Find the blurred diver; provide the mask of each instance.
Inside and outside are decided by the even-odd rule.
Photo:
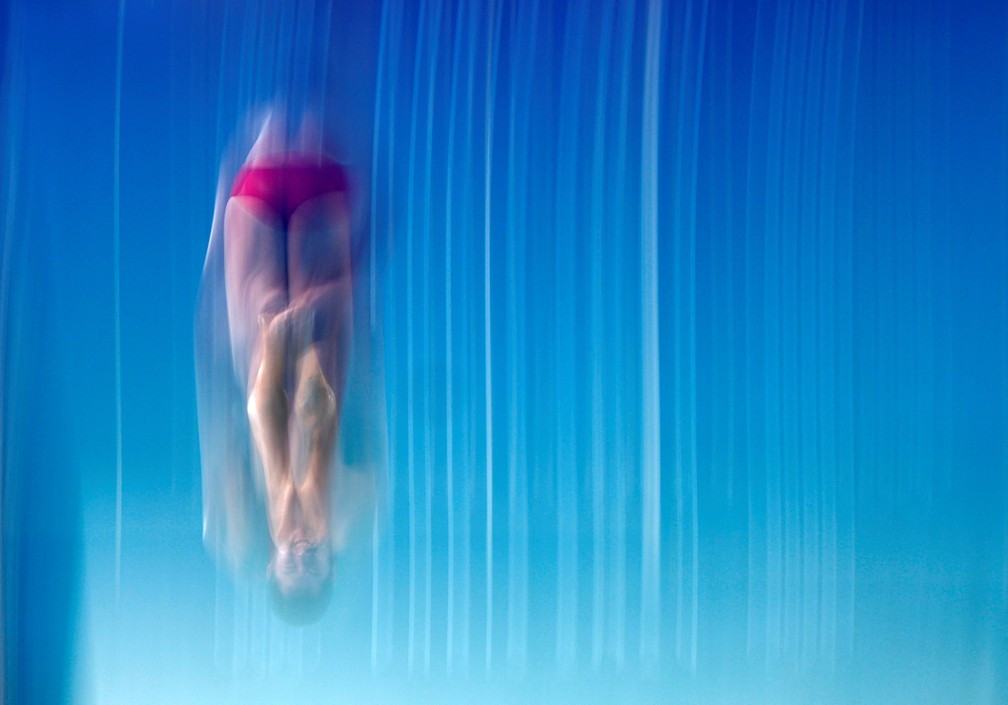
[[[256,535],[268,530],[266,575],[274,611],[288,622],[305,625],[322,617],[332,593],[333,555],[339,542],[333,531],[331,494],[335,447],[341,422],[353,337],[353,281],[349,176],[343,166],[321,148],[320,130],[308,117],[292,138],[282,112],[272,111],[233,180],[223,168],[215,224],[217,254],[212,233],[197,320],[197,346],[205,504],[208,492],[222,494],[224,520],[205,509],[204,532],[209,547],[221,549],[235,568],[255,563]],[[226,300],[226,338],[221,318],[219,298]],[[219,363],[230,352],[230,381]],[[223,297],[214,294],[213,285],[223,274]]]

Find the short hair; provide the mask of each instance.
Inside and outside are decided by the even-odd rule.
[[[299,582],[289,589],[284,589],[280,584],[275,573],[269,576],[267,588],[270,603],[275,614],[282,620],[294,626],[307,626],[318,622],[324,614],[331,600],[333,585],[333,570],[331,564],[329,570],[319,586],[303,585]]]

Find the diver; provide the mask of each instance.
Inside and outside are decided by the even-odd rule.
[[[204,452],[204,474],[223,472],[226,549],[236,563],[248,554],[251,534],[268,534],[266,577],[274,611],[287,621],[304,625],[322,616],[332,593],[334,548],[331,523],[334,450],[340,425],[353,331],[350,186],[346,168],[321,149],[315,123],[307,118],[292,137],[281,113],[272,113],[226,191],[219,192],[215,226],[226,310],[226,323],[206,315],[197,318],[197,354],[211,361],[229,350],[231,381],[204,371],[201,380],[201,445],[222,448],[219,453]],[[215,421],[214,405],[234,407],[225,422]],[[210,253],[203,278],[212,280]],[[206,512],[204,530],[208,546],[216,540],[208,535]],[[212,364],[198,360],[198,366],[209,370]]]

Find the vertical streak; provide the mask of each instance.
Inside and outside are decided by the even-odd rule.
[[[486,444],[485,451],[486,485],[486,636],[485,644],[486,670],[489,673],[492,657],[493,607],[493,422],[491,312],[491,261],[490,250],[491,186],[494,92],[496,77],[497,46],[501,22],[499,15],[504,4],[490,0],[486,70],[485,102],[484,209],[484,335],[485,424]]]
[[[113,178],[113,225],[114,315],[115,320],[114,341],[116,449],[115,548],[115,602],[118,607],[121,595],[122,513],[123,452],[122,433],[122,367],[121,344],[121,282],[120,278],[121,176],[120,144],[121,138],[121,106],[124,39],[125,0],[120,0],[117,27],[117,53],[116,57]]]
[[[557,614],[556,647],[558,664],[563,671],[571,671],[576,667],[578,658],[580,550],[578,485],[580,472],[578,438],[578,401],[582,395],[577,388],[577,368],[582,359],[577,345],[578,285],[577,229],[585,218],[579,218],[578,201],[580,179],[578,165],[580,134],[579,125],[582,76],[585,53],[585,39],[588,10],[583,6],[571,4],[565,14],[557,134],[555,228],[555,294],[554,401],[556,425],[554,451],[557,541],[557,577],[556,586]]]
[[[447,569],[446,666],[448,673],[452,673],[454,653],[455,569],[454,463],[453,368],[452,286],[453,182],[458,79],[462,41],[462,32],[465,3],[459,3],[457,12],[452,64],[448,126],[446,191],[445,206],[445,381],[446,474],[447,528]]]
[[[767,526],[760,527],[756,518],[762,514],[759,499],[766,493],[759,493],[757,478],[765,482],[765,464],[757,460],[757,453],[765,459],[765,448],[760,437],[754,409],[763,376],[757,373],[757,361],[753,360],[761,347],[755,343],[761,332],[757,322],[757,299],[762,293],[757,286],[760,282],[757,257],[758,209],[764,199],[758,198],[757,164],[763,157],[757,137],[757,107],[762,103],[763,54],[764,34],[763,27],[771,10],[766,2],[759,2],[757,8],[752,54],[753,75],[751,79],[747,125],[745,226],[743,271],[744,275],[742,319],[746,322],[743,347],[746,359],[743,366],[745,399],[744,406],[747,483],[747,625],[746,648],[747,656],[753,656],[757,644],[759,608],[767,609],[767,595],[759,593],[766,585],[765,575],[759,576],[760,568],[767,574],[767,563],[761,564],[759,546],[766,536]],[[766,652],[767,633],[764,628],[762,643]],[[764,471],[762,477],[756,478],[759,468]]]
[[[296,37],[295,41],[300,43],[304,51],[298,64],[293,70],[296,74],[300,65],[303,69],[303,73],[296,82],[300,86],[308,86],[311,80],[311,67],[314,55],[313,48],[316,36],[316,25],[315,18],[318,0],[310,0],[310,5],[307,0],[302,7],[307,17],[302,21],[299,12],[298,35],[307,23],[307,36],[303,41]],[[320,148],[325,125],[319,132],[319,137],[317,150],[321,152]],[[322,32],[323,40],[328,40],[327,33]],[[376,82],[376,97],[378,92]]]
[[[393,0],[383,0],[379,37],[378,60],[376,80],[371,169],[370,218],[370,239],[369,256],[370,274],[369,325],[370,335],[374,338],[377,328],[376,313],[376,268],[377,222],[378,150],[382,109],[382,82],[385,64],[389,6]],[[374,521],[372,536],[372,603],[371,626],[371,673],[375,673],[377,669],[378,648],[379,596],[379,563],[380,559],[379,540],[380,539],[378,506],[380,502],[376,492]]]
[[[329,68],[330,36],[332,20],[332,8],[333,0],[325,0],[325,6],[324,19],[321,23],[322,29],[322,53],[320,61],[322,68],[320,99],[320,107],[325,115],[326,111],[326,104]],[[377,265],[372,252],[370,275],[371,301],[375,302]],[[383,22],[386,16],[391,0],[383,4]],[[321,152],[321,142],[323,131],[320,131],[320,144],[319,149]],[[382,46],[385,47],[385,35],[383,35]],[[390,108],[394,99],[390,97]],[[385,53],[380,49],[380,56]],[[379,82],[381,75],[379,72],[378,78]],[[394,114],[390,109],[390,116]]]
[[[231,35],[228,31],[230,14],[227,6],[224,7],[221,32],[220,55],[218,70],[218,83],[215,134],[216,139],[215,148],[218,155],[222,152],[224,129],[223,125],[224,113],[224,77],[228,43],[226,39]]]
[[[605,571],[605,462],[603,398],[603,352],[602,273],[604,216],[603,209],[603,177],[605,173],[605,127],[608,87],[608,70],[613,27],[612,19],[615,9],[615,1],[608,0],[604,6],[598,57],[592,176],[591,309],[591,344],[593,363],[591,406],[592,431],[593,549],[592,663],[596,669],[601,665],[604,639]]]
[[[736,326],[736,283],[737,269],[736,256],[737,242],[735,230],[735,151],[733,147],[733,124],[734,120],[733,101],[735,73],[734,68],[733,45],[735,39],[734,26],[734,8],[729,5],[726,9],[725,32],[726,36],[724,62],[726,69],[724,74],[725,82],[722,88],[724,94],[725,136],[724,164],[725,184],[725,252],[728,259],[726,263],[725,294],[727,321],[725,326],[728,333],[726,343],[727,374],[726,397],[726,448],[724,456],[726,471],[726,498],[731,509],[735,506],[736,460],[737,391]]]
[[[484,339],[485,453],[486,499],[485,538],[486,582],[485,670],[489,673],[492,656],[493,598],[493,448],[491,331],[490,272],[490,220],[492,137],[491,72],[491,60],[493,33],[494,0],[490,0],[489,18],[490,22],[487,32],[487,50],[485,88],[484,179],[484,259],[483,263],[484,295]]]
[[[518,340],[516,268],[515,261],[519,248],[516,242],[518,230],[515,224],[515,154],[516,148],[515,123],[517,94],[518,58],[521,54],[517,43],[518,7],[516,3],[511,5],[511,13],[508,40],[510,55],[508,94],[506,205],[505,237],[508,244],[505,254],[506,277],[504,318],[507,325],[508,398],[507,447],[507,496],[508,500],[507,567],[507,638],[505,652],[509,666],[520,668],[524,665],[516,663],[516,643],[517,623],[515,605],[517,589],[519,546],[522,540],[516,524],[518,508]]]
[[[680,286],[682,263],[683,229],[681,220],[684,185],[683,167],[685,158],[685,120],[684,111],[686,84],[686,72],[690,42],[689,27],[691,23],[694,1],[690,0],[686,3],[683,38],[680,51],[678,84],[679,90],[676,106],[676,152],[674,178],[674,197],[672,221],[673,252],[671,265],[675,300],[673,307],[672,335],[673,381],[674,395],[672,407],[673,411],[673,458],[675,517],[675,566],[674,651],[676,660],[680,661],[682,657],[682,637],[685,603],[685,500],[683,423],[682,394],[680,390],[686,386],[683,380],[682,310]]]
[[[223,672],[225,668],[228,652],[223,635],[227,631],[226,626],[228,622],[222,604],[225,599],[226,579],[223,571],[214,571],[214,627],[213,660],[214,666]]]
[[[695,58],[696,68],[694,87],[692,124],[693,130],[691,151],[692,163],[690,186],[689,259],[688,295],[690,344],[689,355],[689,385],[691,516],[691,611],[690,666],[694,672],[697,666],[697,652],[699,605],[699,541],[696,399],[696,199],[697,167],[699,144],[700,114],[707,32],[707,24],[709,4],[707,0],[700,0],[703,4],[699,30],[699,47]]]
[[[386,201],[385,224],[386,232],[383,252],[390,252],[394,247],[395,229],[396,162],[397,92],[399,73],[399,46],[403,25],[402,8],[393,0],[389,0],[386,85],[388,109],[385,167],[386,190],[382,195]],[[401,415],[398,398],[387,398],[392,408],[388,415],[389,425],[388,437],[396,440],[389,447],[389,465],[392,469],[388,475],[386,492],[389,520],[384,544],[387,548],[385,584],[387,599],[388,623],[384,631],[387,657],[392,657],[395,634],[397,595],[401,592],[396,581],[398,555],[396,548],[396,508],[397,484],[401,454],[399,450]],[[400,288],[397,281],[389,298],[387,319],[398,322],[400,318]],[[395,359],[399,357],[401,326],[393,324],[389,331],[388,349]],[[391,364],[385,389],[396,390],[400,388],[402,373],[399,364]],[[327,8],[331,15],[331,2]]]
[[[435,83],[439,48],[442,2],[435,0],[435,7],[431,29],[432,44],[430,54],[430,71],[428,81],[425,154],[425,184],[423,222],[425,237],[423,251],[423,305],[426,346],[425,359],[431,358],[430,324],[430,296],[431,196],[434,100]],[[433,461],[432,454],[433,444],[430,411],[431,384],[424,384],[425,505],[426,523],[425,552],[425,609],[424,654],[425,673],[429,673],[431,645],[433,546]]]
[[[282,85],[287,82],[291,64],[291,57],[288,52],[292,42],[292,23],[291,16],[295,11],[296,3],[277,3],[274,18],[263,18],[262,24],[272,29],[272,44],[273,58],[266,64],[271,69],[265,80],[265,84],[261,90],[276,91]],[[286,100],[293,102],[294,98],[293,92],[290,87],[286,87],[285,94]],[[257,93],[253,89],[252,99],[257,100]],[[293,125],[289,125],[289,129],[293,129]]]
[[[804,217],[799,233],[811,227],[817,235],[800,261],[801,273],[811,281],[806,285],[809,292],[801,297],[806,303],[802,326],[805,336],[802,372],[803,398],[815,400],[815,405],[804,404],[803,415],[807,420],[803,435],[806,439],[801,464],[808,480],[802,496],[803,508],[804,563],[802,605],[803,632],[802,641],[804,665],[809,665],[823,656],[822,618],[825,611],[823,588],[827,557],[824,531],[826,496],[826,472],[823,461],[822,443],[823,399],[825,391],[820,383],[825,356],[821,352],[821,344],[826,337],[825,315],[820,306],[821,292],[829,282],[822,274],[823,251],[831,247],[832,231],[821,226],[824,205],[822,171],[825,165],[826,146],[824,136],[828,96],[826,92],[829,56],[828,34],[829,6],[824,6],[813,12],[809,53],[810,64],[816,68],[805,75],[806,116],[805,178],[812,200],[811,213]]]
[[[523,232],[518,211],[518,182],[525,174],[519,164],[518,145],[527,146],[524,140],[527,130],[527,106],[524,96],[519,96],[519,83],[526,87],[529,83],[525,68],[525,51],[519,44],[519,15],[518,4],[512,4],[508,42],[511,49],[510,64],[507,164],[507,292],[506,314],[509,370],[508,427],[508,545],[507,638],[506,653],[509,666],[518,674],[524,669],[525,635],[525,588],[522,581],[527,579],[527,544],[524,484],[519,476],[520,450],[519,377],[522,372],[519,339],[520,286],[517,260],[522,247],[518,240]],[[534,47],[535,11],[532,7],[533,17],[529,47]],[[522,113],[526,116],[524,127],[517,124]]]
[[[378,512],[380,502],[376,496],[374,510],[374,516],[372,522],[372,554],[371,558],[372,572],[372,596],[370,666],[372,675],[377,672],[378,649],[378,633],[379,611],[378,602],[380,575],[379,565],[381,556],[380,545],[380,520]]]
[[[509,456],[509,488],[510,533],[508,553],[508,603],[509,625],[507,644],[508,660],[514,674],[523,674],[526,666],[528,629],[528,565],[529,539],[527,407],[523,392],[529,366],[525,358],[527,322],[521,313],[526,310],[526,274],[522,254],[528,242],[528,200],[521,186],[528,181],[531,100],[535,51],[540,10],[534,5],[526,5],[525,18],[517,8],[512,16],[511,128],[513,133],[509,139],[509,170],[508,185],[510,234],[507,241],[511,244],[509,255],[509,356],[512,362],[509,408],[511,426]]]
[[[377,198],[378,174],[377,166],[382,108],[382,89],[385,70],[389,7],[394,0],[383,0],[379,34],[378,59],[376,74],[375,108],[373,124],[370,207],[370,247],[369,251],[370,261],[370,302],[369,319],[371,335],[375,334],[377,322],[376,299],[376,280]]]
[[[172,330],[178,330],[179,312],[179,298],[176,289],[180,276],[180,251],[183,245],[178,238],[172,238],[169,250],[170,274],[168,289],[170,306],[169,319]],[[174,497],[178,492],[180,470],[185,467],[185,462],[180,458],[179,449],[182,432],[181,414],[173,414],[170,433],[171,443],[170,459],[171,465],[171,481],[169,494]],[[176,67],[176,45],[174,29],[177,6],[173,6],[168,12],[167,22],[173,33],[168,42],[168,56],[169,72],[168,105],[179,105],[178,74]],[[170,370],[170,389],[169,396],[172,408],[181,408],[186,404],[179,393],[178,375],[173,372],[179,368],[181,338],[173,335],[169,344]],[[178,203],[179,197],[177,186],[180,182],[175,155],[168,157],[168,201],[173,204]],[[179,140],[178,115],[173,111],[168,118],[169,140],[174,143]],[[180,211],[174,209],[168,220],[170,232],[177,232],[182,229],[177,220]]]
[[[249,660],[249,651],[251,643],[249,631],[249,591],[245,585],[235,587],[233,600],[232,641],[231,651],[232,655],[232,674],[237,675],[241,669],[247,668]]]
[[[414,327],[413,304],[414,285],[413,280],[414,223],[416,134],[420,75],[420,59],[424,44],[426,24],[426,0],[422,0],[418,13],[417,37],[414,55],[414,67],[410,119],[409,155],[407,192],[406,269],[407,399],[407,426],[409,517],[409,604],[408,627],[408,671],[412,673],[415,654],[416,588],[416,510],[415,473],[414,366]]]
[[[661,517],[660,436],[658,308],[657,248],[658,228],[658,152],[660,53],[662,6],[661,0],[650,0],[648,5],[641,145],[641,291],[642,325],[641,340],[643,385],[642,392],[642,537],[640,651],[641,661],[650,666],[657,662],[659,645],[656,625],[660,623],[660,521]]]
[[[1008,463],[1008,409],[1003,402],[1001,406],[1002,459],[1002,497],[1001,501],[1002,523],[1002,536],[1001,605],[1003,610],[1008,604]],[[1008,278],[1001,277],[1001,287],[999,329],[1001,369],[1001,387],[999,391],[1001,400],[1008,399]],[[1002,131],[1001,168],[1001,192],[1000,225],[1003,234],[1008,226],[1008,212],[1005,207],[1008,202],[1008,185],[1006,169],[1008,165],[1008,131]],[[1001,236],[1000,268],[1002,272],[1008,272],[1008,237]],[[1002,96],[1008,95],[1008,74],[1002,74]],[[1001,107],[1003,113],[1008,107],[1003,99]]]
[[[617,671],[622,669],[625,657],[627,598],[626,582],[627,544],[627,485],[626,440],[623,433],[616,432],[615,455],[618,459],[615,475],[614,543],[615,549],[613,577],[610,598],[613,605],[612,638],[613,657]],[[631,1],[624,4],[621,10],[621,38],[620,79],[615,154],[622,155],[627,153],[631,75],[636,2]],[[627,160],[619,158],[615,166],[614,185],[616,212],[613,222],[614,230],[621,231],[626,225],[626,205],[624,201],[626,189]],[[619,247],[615,249],[612,290],[619,293],[623,288],[623,260]],[[613,413],[616,428],[621,429],[625,420],[625,403],[622,391],[618,388]],[[613,328],[616,340],[623,340],[622,306],[616,305]],[[623,369],[624,349],[617,344],[613,363],[616,369]],[[618,245],[619,239],[613,241]]]
[[[857,513],[857,477],[854,460],[854,441],[853,433],[849,440],[850,476],[849,481],[850,543],[850,551],[848,568],[850,585],[849,612],[847,620],[848,655],[853,654],[855,642],[855,619],[857,595],[856,575],[857,547],[856,517]],[[850,114],[850,129],[852,142],[856,128],[858,87],[861,68],[861,53],[865,4],[864,0],[858,0],[855,39],[855,52],[853,66],[852,104]],[[853,212],[855,172],[853,157],[849,166],[848,196],[851,200],[846,206]],[[853,311],[854,284],[853,260],[848,266],[848,310]],[[853,351],[853,315],[849,315],[851,350],[849,361],[851,380],[853,377],[854,360]],[[853,384],[851,384],[847,396],[847,407],[852,416],[855,402]],[[850,229],[849,236],[853,236],[853,226],[849,225]]]
[[[686,389],[685,414],[680,409],[682,395],[677,393],[675,408],[675,442],[677,542],[676,659],[682,659],[682,626],[685,621],[685,485],[683,473],[683,448],[688,447],[690,508],[691,566],[691,618],[690,622],[691,668],[694,664],[695,651],[693,647],[696,626],[698,549],[696,496],[695,349],[695,232],[697,149],[699,122],[698,112],[701,86],[707,4],[703,9],[693,85],[694,91],[692,106],[690,143],[686,143],[687,75],[692,47],[691,32],[695,3],[690,1],[685,10],[684,35],[680,64],[677,128],[677,150],[675,211],[676,215],[674,271],[677,277],[683,265],[680,250],[683,237],[680,219],[684,210],[689,214],[685,225],[687,282],[686,311],[688,319],[685,332],[686,342],[682,341],[681,305],[675,305],[674,326],[677,343],[674,358],[674,377],[676,387]],[[683,438],[682,425],[684,417],[688,424],[688,446]],[[686,381],[682,374],[683,347],[687,360]],[[692,156],[688,176],[683,174],[688,153]]]
[[[263,36],[261,13],[256,12],[254,21],[247,22],[240,47],[238,59],[240,63],[236,101],[239,112],[243,111],[254,102],[255,87],[261,75],[256,59],[266,55],[268,49],[263,47],[265,40]],[[267,60],[267,66],[271,63]]]
[[[802,166],[815,158],[811,148],[803,148],[807,139],[809,121],[804,116],[816,98],[807,88],[808,69],[814,60],[808,53],[814,37],[811,10],[799,4],[793,10],[789,40],[786,49],[785,97],[781,151],[781,183],[787,185],[781,196],[781,246],[779,251],[780,279],[781,420],[780,435],[784,506],[784,647],[787,658],[795,667],[799,666],[803,650],[803,583],[806,566],[805,549],[815,538],[804,530],[805,515],[812,513],[805,508],[805,498],[811,496],[811,475],[803,458],[808,430],[804,422],[800,401],[808,398],[809,391],[803,386],[802,344],[803,334],[802,312],[808,302],[802,291],[806,277],[802,263],[804,248],[800,236],[805,226],[805,215],[811,190],[805,181],[808,170]]]
[[[314,15],[314,0],[303,0],[305,1],[294,5],[288,42],[290,49],[290,62],[287,68],[286,77],[286,82],[290,87],[290,100],[294,105],[303,106],[307,101],[302,88],[307,85],[307,74],[302,75],[300,70],[303,65],[307,69],[308,63],[306,59],[311,50],[312,38],[314,23],[311,17],[305,22],[305,15]]]
[[[463,507],[462,555],[464,559],[462,569],[462,597],[463,607],[461,611],[460,642],[466,647],[461,649],[462,667],[468,672],[470,660],[470,637],[472,618],[472,565],[473,501],[475,493],[475,452],[472,437],[474,433],[472,414],[467,412],[463,417],[462,435],[465,440],[466,471],[464,476]],[[477,38],[480,14],[472,11],[469,19],[467,49],[467,64],[465,101],[466,109],[463,123],[465,127],[462,183],[466,186],[467,197],[462,200],[462,220],[469,228],[474,211],[471,206],[469,185],[473,182],[473,148],[474,134],[475,76],[477,60]],[[472,355],[468,344],[474,336],[466,334],[463,338],[466,344],[466,393],[470,396]],[[463,270],[468,271],[471,248],[466,248],[461,256],[465,264]],[[471,325],[471,311],[467,309],[466,325],[467,333]]]
[[[213,136],[213,146],[217,155],[222,153],[224,141],[224,129],[223,124],[225,93],[223,89],[226,60],[228,53],[228,42],[227,42],[230,14],[226,5],[223,12],[220,41],[220,53],[218,66],[217,85],[216,117],[215,130]],[[226,630],[221,626],[223,620],[215,622],[215,640],[224,641],[222,633]],[[221,608],[222,594],[219,590],[215,595],[215,607],[222,615],[226,612]],[[232,639],[237,628],[232,621]]]
[[[763,257],[764,309],[763,370],[765,382],[763,403],[766,480],[766,631],[768,663],[779,658],[786,639],[785,627],[787,560],[784,543],[787,533],[784,464],[782,457],[782,392],[783,356],[781,351],[782,339],[782,269],[780,260],[783,244],[781,230],[784,190],[782,183],[782,166],[785,137],[786,79],[789,66],[786,57],[791,28],[792,7],[777,8],[773,35],[773,56],[770,73],[767,150],[765,169],[766,201],[763,224],[765,237]]]
[[[835,662],[838,568],[837,478],[841,469],[838,440],[838,415],[837,391],[840,369],[836,353],[840,313],[836,300],[840,282],[838,274],[841,235],[837,215],[838,190],[836,181],[839,165],[836,155],[842,145],[839,132],[843,99],[843,41],[847,26],[845,3],[836,3],[827,21],[827,33],[824,66],[824,108],[822,114],[822,158],[820,182],[822,204],[819,220],[821,230],[826,236],[822,249],[820,268],[823,282],[820,288],[821,326],[821,363],[819,373],[819,390],[825,397],[819,431],[823,498],[821,527],[823,562],[821,579],[819,648],[831,669]]]
[[[13,245],[13,229],[18,189],[21,156],[15,146],[22,138],[24,123],[24,89],[21,63],[23,54],[21,35],[13,27],[16,21],[12,9],[9,16],[11,26],[7,38],[6,74],[0,74],[0,90],[6,85],[8,98],[7,113],[0,122],[6,128],[0,140],[0,150],[6,183],[0,183],[4,191],[0,204],[4,209],[0,237],[3,249],[0,253],[0,331],[4,344],[0,346],[0,539],[11,521],[6,511],[9,479],[6,466],[8,455],[6,444],[6,397],[7,343],[11,280],[11,261]],[[4,580],[0,578],[0,705],[8,703],[8,635],[7,606],[10,601]],[[0,566],[8,565],[8,558],[4,550],[4,542],[0,540]]]
[[[507,535],[507,638],[505,651],[509,666],[520,668],[520,664],[514,662],[514,639],[516,632],[516,620],[515,607],[517,568],[516,560],[521,538],[516,526],[517,505],[518,425],[517,377],[518,373],[517,338],[517,314],[516,257],[518,229],[516,225],[515,182],[516,141],[517,57],[521,55],[516,38],[518,4],[512,3],[507,43],[510,49],[507,129],[505,231],[506,250],[504,254],[506,273],[505,291],[506,295],[505,312],[508,372],[507,429],[507,500],[508,504]]]

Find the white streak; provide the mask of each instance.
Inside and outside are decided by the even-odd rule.
[[[601,665],[604,641],[606,554],[606,540],[605,502],[606,489],[605,422],[603,384],[603,375],[606,370],[603,341],[605,327],[603,309],[603,246],[604,214],[603,177],[605,173],[605,124],[608,90],[608,72],[615,3],[610,0],[605,5],[598,53],[595,119],[593,142],[592,186],[591,197],[592,214],[591,227],[591,344],[593,373],[591,379],[591,461],[592,467],[593,551],[592,664],[596,669]]]
[[[431,24],[432,44],[429,59],[429,68],[426,123],[425,166],[425,188],[423,202],[423,231],[425,235],[423,254],[423,304],[425,339],[427,360],[431,355],[431,321],[430,312],[431,284],[430,261],[431,237],[431,206],[434,106],[435,83],[441,30],[442,2],[435,0],[433,20]],[[431,652],[432,611],[433,549],[433,426],[430,413],[432,380],[428,372],[428,383],[424,385],[425,498],[426,526],[425,555],[425,606],[424,659],[425,673],[429,673]]]
[[[407,339],[406,359],[407,389],[407,448],[409,519],[409,600],[407,657],[408,671],[412,674],[415,654],[416,604],[416,493],[415,466],[414,373],[414,285],[413,281],[414,225],[416,135],[421,54],[424,43],[426,24],[426,1],[420,4],[414,63],[410,125],[407,200],[406,257],[406,333]]]
[[[369,226],[370,233],[369,264],[370,270],[369,329],[372,337],[377,334],[376,287],[377,201],[378,161],[378,148],[380,137],[380,125],[382,109],[382,81],[386,56],[386,45],[389,7],[392,0],[386,0],[382,6],[375,98],[375,111],[373,121],[373,134],[371,172],[370,213]],[[376,495],[372,532],[372,597],[370,666],[372,674],[376,673],[378,658],[379,603],[379,579],[381,556],[380,546],[379,513],[380,500]],[[327,34],[323,33],[323,41],[328,48]],[[324,98],[321,106],[324,111]]]
[[[501,5],[495,9],[495,0],[490,0],[485,89],[484,230],[484,357],[486,498],[486,624],[485,641],[486,671],[489,673],[492,655],[493,615],[493,572],[494,567],[493,548],[493,421],[491,286],[491,268],[490,241],[492,148],[493,132],[493,89],[496,78],[496,53],[500,20],[496,15]]]
[[[641,239],[642,375],[642,491],[641,646],[641,660],[652,665],[658,658],[658,626],[660,622],[660,555],[661,547],[660,524],[661,517],[660,416],[660,371],[659,367],[657,247],[659,99],[661,0],[650,0],[648,10],[642,125],[641,203],[642,221]]]
[[[461,53],[464,4],[459,3],[453,51],[448,127],[447,165],[445,211],[445,371],[446,490],[447,512],[447,577],[446,654],[446,668],[448,673],[452,673],[454,654],[455,570],[454,453],[453,374],[452,282],[453,187],[455,148],[455,129],[457,101],[458,77]]]

